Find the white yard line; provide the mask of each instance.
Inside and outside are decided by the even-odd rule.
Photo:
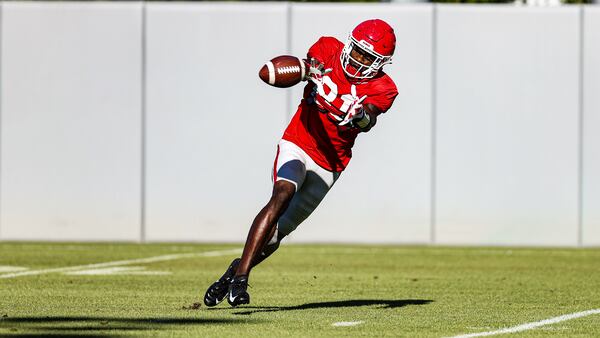
[[[363,321],[352,321],[350,322],[337,322],[332,324],[332,326],[337,327],[342,327],[355,326],[364,323]]]
[[[4,266],[0,265],[0,273],[11,272],[24,271],[28,269],[29,268],[24,267],[8,266]]]
[[[110,268],[95,269],[81,270],[77,271],[67,272],[64,274],[71,275],[170,275],[172,272],[164,271],[147,271],[145,267],[108,267]]]
[[[54,273],[70,272],[80,270],[121,266],[135,264],[153,263],[187,258],[204,257],[215,257],[241,253],[241,249],[234,249],[215,251],[211,251],[195,253],[175,254],[166,255],[144,258],[109,262],[75,266],[58,268],[32,270],[3,274],[0,275],[0,279],[14,278],[16,277],[47,274]]]
[[[466,338],[486,336],[518,332],[533,329],[541,326],[548,325],[568,320],[574,319],[591,315],[596,314],[600,314],[600,309],[595,309],[564,315],[547,319],[536,322],[527,323],[513,327],[505,328],[499,330],[468,334],[461,335],[450,337],[451,338]]]

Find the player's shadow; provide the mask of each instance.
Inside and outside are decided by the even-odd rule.
[[[70,316],[35,317],[16,317],[0,318],[0,329],[6,329],[10,336],[31,337],[49,336],[72,337],[80,336],[93,337],[100,337],[128,335],[137,331],[144,331],[181,326],[226,324],[253,323],[258,322],[255,320],[228,318],[149,318],[114,317]]]
[[[359,300],[348,300],[323,302],[309,303],[293,306],[271,306],[263,307],[259,306],[253,307],[246,307],[243,309],[252,309],[233,313],[239,315],[249,315],[254,313],[286,311],[306,310],[315,309],[352,307],[373,306],[384,309],[392,309],[412,305],[424,305],[433,302],[433,300],[416,299],[388,300],[363,299]]]

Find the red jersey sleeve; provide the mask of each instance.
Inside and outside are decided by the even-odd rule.
[[[375,106],[383,113],[389,110],[398,94],[397,88],[395,84],[391,78],[387,74],[377,80],[370,92],[377,93],[367,97],[364,102],[365,104],[369,103]]]
[[[310,47],[307,55],[307,59],[314,58],[324,63],[330,62],[328,59],[335,55],[340,46],[341,42],[333,37],[321,37],[317,42]]]

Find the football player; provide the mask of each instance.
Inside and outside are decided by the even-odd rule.
[[[369,131],[377,122],[377,116],[389,110],[397,95],[397,89],[391,78],[383,71],[383,67],[391,62],[395,47],[395,33],[391,26],[378,18],[361,22],[349,35],[345,44],[332,37],[321,37],[309,50],[305,61],[308,70],[304,80],[308,81],[300,105],[279,142],[272,172],[273,187],[272,196],[264,208],[258,213],[251,226],[241,258],[234,259],[220,279],[211,285],[205,293],[204,302],[207,306],[215,306],[228,296],[228,303],[233,306],[249,303],[250,299],[247,289],[250,270],[277,250],[282,239],[293,231],[313,212],[346,167],[352,155],[352,147],[358,134]]]

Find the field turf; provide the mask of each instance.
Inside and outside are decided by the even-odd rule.
[[[233,309],[225,302],[211,309],[199,304],[206,287],[218,277],[237,254],[221,250],[240,249],[238,245],[172,244],[20,243],[0,243],[0,336],[140,336],[281,337],[292,336],[315,337],[345,336],[448,337],[462,334],[491,331],[577,312],[600,308],[600,249],[474,248],[410,246],[284,245],[275,255],[254,270],[250,280],[251,305]],[[600,313],[507,335],[518,337],[600,337]],[[352,322],[355,326],[333,326],[341,322]],[[133,260],[157,256],[163,258],[137,261]],[[19,276],[19,269],[33,274]],[[104,265],[84,266],[97,263],[109,263]]]

